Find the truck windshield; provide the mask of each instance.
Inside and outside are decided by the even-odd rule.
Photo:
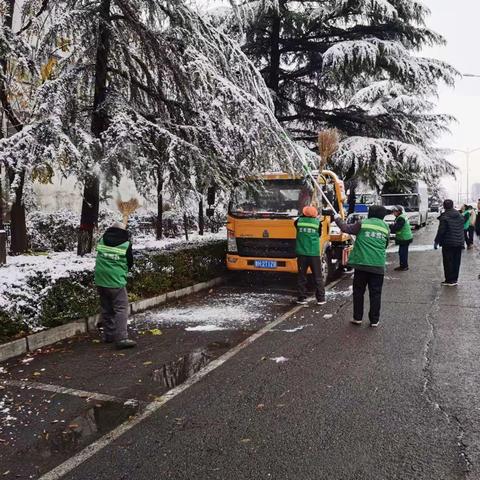
[[[396,195],[382,195],[382,205],[387,207],[391,207],[397,205],[403,206],[406,212],[414,212],[419,210],[419,198],[418,194],[400,194]]]
[[[268,180],[261,182],[251,182],[237,187],[234,191],[229,210],[230,214],[239,217],[253,217],[286,218],[299,216],[304,207],[310,203],[312,194],[312,190],[305,178],[295,180]]]

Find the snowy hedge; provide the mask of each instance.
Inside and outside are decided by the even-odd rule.
[[[33,252],[67,252],[76,250],[79,214],[69,210],[61,210],[53,212],[33,212],[28,216],[27,225],[30,247]],[[155,236],[156,213],[152,212],[137,212],[129,217],[128,229],[135,243],[141,242],[146,238]],[[184,236],[184,219],[182,214],[174,210],[169,210],[164,212],[162,221],[164,238],[177,238]],[[119,213],[109,210],[101,210],[99,214],[99,225],[98,232],[102,232],[116,221],[121,219]],[[190,213],[187,218],[187,227],[189,232],[195,231],[197,227],[197,219]],[[208,218],[205,227],[211,228]]]
[[[93,281],[94,257],[80,258],[68,253],[57,253],[46,256],[24,256],[12,258],[9,265],[0,269],[0,342],[45,328],[57,326],[95,314],[98,310],[98,300]],[[203,243],[189,244],[176,244],[164,250],[149,250],[135,251],[135,266],[128,284],[129,295],[132,301],[155,296],[214,278],[224,273],[226,244],[224,240],[211,240]]]

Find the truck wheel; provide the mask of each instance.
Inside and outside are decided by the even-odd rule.
[[[322,256],[322,272],[325,285],[326,284],[331,281],[335,279],[339,272],[339,268],[340,262],[334,262],[332,251],[329,248]]]

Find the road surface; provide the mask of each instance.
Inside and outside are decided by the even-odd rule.
[[[480,262],[476,251],[465,252],[459,288],[442,287],[441,253],[432,250],[433,230],[431,226],[416,235],[410,272],[392,272],[396,262],[395,252],[389,255],[390,264],[385,283],[381,327],[351,326],[350,278],[343,279],[330,294],[327,306],[300,308],[224,361],[218,362],[208,374],[191,383],[165,404],[148,403],[141,421],[127,421],[113,440],[101,441],[44,477],[76,480],[105,479],[209,479],[401,480],[480,479],[480,381],[480,326],[478,316],[480,305]],[[152,400],[141,389],[144,401]],[[131,385],[127,392],[133,395],[136,389]],[[108,390],[106,379],[101,385]]]

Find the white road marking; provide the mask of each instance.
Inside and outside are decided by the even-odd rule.
[[[134,399],[122,399],[118,397],[103,394],[75,389],[54,385],[37,382],[16,380],[2,380],[0,383],[3,385],[29,389],[33,389],[68,395],[100,401],[111,402],[124,403],[127,401],[131,401]]]
[[[298,305],[293,308],[252,335],[217,359],[211,362],[198,372],[193,375],[182,384],[174,388],[166,393],[157,400],[147,405],[144,411],[140,414],[122,424],[96,441],[85,448],[77,454],[38,479],[41,480],[57,480],[73,470],[128,431],[155,413],[168,402],[198,382],[211,372],[219,367],[248,346],[280,324],[303,309],[304,305]],[[340,278],[327,286],[327,290],[333,288],[344,279]]]
[[[432,251],[435,249],[434,248],[433,244],[423,245],[418,245],[412,244],[414,245],[410,245],[409,250],[411,252],[419,252]],[[390,253],[398,252],[399,247],[397,246],[392,246],[387,249],[387,252]]]

